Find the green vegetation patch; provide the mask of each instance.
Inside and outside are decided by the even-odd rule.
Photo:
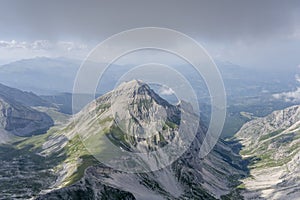
[[[63,162],[68,163],[75,163],[79,162],[80,159],[81,161],[77,167],[77,169],[75,173],[74,173],[69,177],[68,177],[64,180],[65,186],[67,186],[71,185],[81,179],[84,175],[85,169],[89,167],[98,163],[99,163],[88,151],[84,145],[80,137],[78,135],[68,142],[64,149],[65,149],[68,158]]]
[[[99,124],[103,125],[104,124],[108,122],[110,122],[114,120],[112,117],[109,117],[99,120]]]
[[[130,151],[131,147],[130,147],[132,143],[134,146],[135,142],[135,139],[131,136],[129,136],[123,133],[123,131],[115,124],[111,126],[109,130],[106,134],[106,135],[114,145],[118,146]]]
[[[98,105],[96,109],[97,113],[98,112],[101,110],[105,110],[110,108],[111,106],[111,104],[109,103],[104,103],[99,105]]]
[[[262,136],[259,138],[259,141],[262,141],[268,139],[277,135],[283,132],[284,129],[280,129],[275,131]]]
[[[166,128],[167,127],[165,126],[170,127],[171,129],[175,129],[178,128],[178,125],[170,121],[166,121],[165,123],[166,126],[165,125],[163,128],[164,131]]]

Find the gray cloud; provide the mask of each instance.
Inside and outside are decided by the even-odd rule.
[[[0,40],[0,53],[1,57],[0,61],[0,65],[21,59],[30,58],[39,56],[54,57],[61,57],[59,56],[69,57],[73,58],[80,59],[84,58],[88,53],[90,51],[90,47],[82,43],[78,43],[70,41],[58,41],[54,42],[47,40],[35,40],[31,42],[25,41],[12,40],[10,41]]]
[[[87,1],[81,0],[53,0],[49,1],[31,0],[22,1],[14,0],[0,0],[0,40],[7,41],[24,41],[30,44],[36,41],[49,41],[51,52],[41,52],[41,55],[67,55],[78,58],[79,53],[83,58],[87,55],[86,51],[80,51],[75,56],[74,51],[59,52],[65,48],[51,49],[51,44],[55,44],[60,41],[70,41],[74,43],[83,43],[90,49],[100,42],[113,34],[132,28],[151,26],[171,28],[185,33],[199,41],[213,57],[222,60],[228,60],[239,65],[247,67],[284,69],[288,67],[293,68],[300,63],[299,53],[300,49],[300,0],[283,1],[279,0],[253,0],[249,1],[237,0],[189,0],[185,1],[181,0],[150,0],[146,1],[136,0],[91,0]],[[14,51],[5,51],[0,49],[0,55],[5,56],[6,62],[27,56],[34,56],[32,52],[18,49]],[[0,47],[4,47],[11,44],[1,42]],[[44,42],[36,46],[48,47]],[[22,47],[26,44],[14,44]]]
[[[279,93],[271,95],[276,99],[281,99],[287,102],[296,102],[296,103],[300,102],[300,87],[297,87],[295,90],[287,92]],[[300,84],[300,75],[298,74],[296,74],[295,77],[296,81]],[[300,68],[300,65],[297,67]]]
[[[289,92],[280,93],[276,94],[273,94],[273,97],[276,99],[282,99],[287,102],[293,102],[297,103],[300,102],[300,88],[299,86],[296,90]]]
[[[21,49],[26,49],[31,51],[34,50],[58,50],[69,51],[84,50],[88,50],[88,49],[87,45],[81,43],[77,43],[68,41],[58,41],[54,43],[48,40],[35,40],[31,42],[21,41],[12,40],[10,41],[6,41],[0,40],[0,48],[5,50],[10,49],[8,50]]]
[[[300,24],[299,16],[300,10],[300,1],[283,1],[275,0],[261,1],[257,0],[249,1],[230,0],[224,1],[209,0],[205,1],[176,1],[172,0],[162,1],[157,0],[145,1],[125,1],[121,0],[117,1],[104,1],[88,0],[90,1],[68,0],[63,1],[57,0],[48,1],[30,0],[25,1],[7,0],[1,0],[0,25],[1,30],[0,37],[4,38],[15,37],[20,37],[32,39],[45,39],[72,38],[86,40],[93,40],[98,41],[120,31],[132,28],[146,26],[158,26],[172,28],[186,33],[194,37],[204,38],[210,40],[232,40],[266,38],[277,36],[283,36],[299,34]]]
[[[167,86],[162,86],[161,88],[160,86],[159,93],[159,94],[164,95],[174,95],[175,93],[175,91],[171,88],[165,87]]]

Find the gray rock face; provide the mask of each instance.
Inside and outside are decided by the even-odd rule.
[[[139,81],[135,80],[129,83],[124,83],[119,86],[113,93],[111,101],[112,107],[113,116],[117,125],[121,128],[123,132],[133,135],[137,137],[142,137],[146,138],[151,136],[152,134],[161,130],[168,116],[170,116],[171,109],[175,110],[170,104],[161,98],[150,89],[149,86]],[[134,122],[131,121],[134,119]]]
[[[300,106],[293,106],[282,110],[276,111],[265,117],[256,119],[245,124],[237,134],[236,136],[244,146],[241,152],[244,157],[253,160],[251,164],[251,178],[243,179],[246,189],[243,194],[246,199],[299,199],[300,193],[300,126]]]
[[[220,141],[209,155],[205,159],[200,158],[200,147],[204,137],[206,128],[200,124],[197,128],[196,136],[186,152],[171,164],[162,169],[145,173],[128,173],[105,167],[99,163],[87,169],[79,182],[67,182],[69,186],[65,187],[66,183],[74,174],[78,173],[78,163],[86,163],[84,159],[64,162],[63,168],[65,172],[57,179],[60,180],[52,190],[46,194],[41,195],[39,199],[60,199],[58,198],[71,199],[72,195],[86,191],[87,199],[101,199],[106,194],[108,199],[214,199],[230,193],[239,182],[232,182],[239,177],[246,176],[239,156],[233,152],[225,142]],[[139,81],[132,81],[120,85],[117,89],[99,98],[87,106],[75,116],[75,124],[67,124],[63,134],[73,141],[77,134],[81,135],[88,145],[95,145],[94,151],[108,157],[112,152],[108,144],[115,145],[124,150],[132,152],[150,152],[172,142],[179,147],[183,145],[183,136],[179,134],[180,112],[187,112],[192,119],[195,115],[186,103],[178,106],[171,105],[156,94],[145,84]],[[79,149],[78,144],[63,144],[52,141],[51,146],[52,150],[62,146],[73,146]],[[150,170],[156,164],[140,157]],[[171,159],[173,155],[158,154],[165,160]],[[194,127],[188,127],[183,131],[192,131]],[[126,195],[119,198],[114,195]],[[150,137],[144,138],[145,134]],[[173,154],[178,153],[174,150]],[[53,189],[56,187],[61,189]]]
[[[30,136],[44,133],[53,125],[53,121],[47,114],[37,111],[26,106],[20,104],[16,102],[10,102],[5,98],[0,96],[0,132],[1,129],[18,136]]]
[[[300,121],[300,106],[293,106],[282,110],[274,111],[274,112],[267,116],[263,118],[261,118],[255,119],[243,125],[239,132],[237,133],[237,137],[241,138],[245,141],[246,140],[250,142],[254,142],[260,137],[274,131],[282,129],[287,129],[294,125],[298,122]]]

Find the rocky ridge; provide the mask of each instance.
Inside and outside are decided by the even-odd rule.
[[[256,119],[246,123],[236,135],[236,137],[244,146],[241,152],[244,158],[251,160],[250,171],[250,177],[244,180],[244,189],[243,196],[247,199],[299,199],[300,193],[300,164],[300,106],[293,106],[282,110],[276,111],[265,117]]]

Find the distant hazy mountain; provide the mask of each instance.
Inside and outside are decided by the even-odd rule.
[[[35,94],[31,92],[29,92],[21,91],[21,90],[6,86],[0,83],[0,97],[2,96],[8,100],[17,102],[26,106],[43,106],[48,107],[52,105],[50,102],[43,99]]]
[[[249,118],[241,114],[246,112],[254,116],[265,116],[275,110],[284,108],[288,106],[294,105],[298,102],[287,102],[283,99],[275,99],[273,94],[279,94],[295,90],[299,86],[295,76],[298,69],[288,69],[264,70],[245,68],[229,62],[217,61],[217,65],[220,71],[224,81],[227,98],[228,109],[226,122],[222,137],[231,137]],[[72,96],[71,94],[76,74],[82,61],[63,58],[49,58],[42,57],[23,60],[0,66],[0,78],[1,82],[9,86],[43,95],[43,99],[49,101],[57,106],[60,111],[68,114],[72,113]],[[201,108],[199,109],[204,113],[204,117],[209,118],[210,102],[210,96],[204,81],[190,66],[173,66],[190,81],[196,92],[199,98]],[[106,73],[97,90],[97,94],[103,94],[113,89],[118,80],[131,66],[124,66],[112,65]],[[77,112],[82,108],[75,108]],[[164,97],[170,101],[166,94]],[[161,79],[165,78],[163,73]]]
[[[244,190],[243,195],[246,199],[281,199],[298,200],[300,196],[300,106],[293,106],[283,110],[275,111],[266,117],[255,119],[245,124],[236,135],[236,138],[239,139],[243,146],[241,153],[244,157],[251,160],[250,167],[250,177],[242,181],[244,182],[243,186]]]
[[[40,94],[55,94],[61,92],[71,92],[73,87],[73,83],[78,69],[80,65],[80,61],[63,58],[53,58],[39,57],[32,59],[27,59],[14,62],[1,66],[0,67],[0,77],[1,83],[9,86],[27,91],[31,91]]]
[[[78,70],[82,61],[65,58],[57,58],[37,57],[37,58],[21,60],[0,66],[0,79],[3,84],[20,89],[46,95],[68,92],[72,92],[74,81]],[[217,65],[222,75],[226,88],[227,95],[232,99],[236,96],[242,97],[245,96],[256,96],[263,93],[267,93],[272,94],[290,90],[295,88],[295,74],[297,73],[297,69],[281,70],[270,71],[246,68],[239,66],[229,62],[217,61]],[[112,90],[120,76],[130,68],[130,66],[124,66],[112,65],[107,72],[104,79],[101,83],[102,87],[98,93],[103,93]],[[191,82],[192,86],[194,86],[202,97],[209,97],[208,93],[205,89],[205,85],[203,79],[189,66],[174,66],[176,70],[177,70],[188,78]]]
[[[37,94],[44,95],[56,95],[62,93],[71,93],[73,89],[73,85],[78,71],[82,61],[66,58],[59,58],[37,57],[38,58],[27,59],[21,60],[0,66],[0,79],[3,84],[16,88],[27,91],[31,91]],[[109,70],[109,75],[106,75],[101,84],[103,86],[101,89],[101,93],[106,92],[110,90],[114,87],[119,76],[121,76],[126,70],[124,66],[111,65],[115,67],[111,70]]]

